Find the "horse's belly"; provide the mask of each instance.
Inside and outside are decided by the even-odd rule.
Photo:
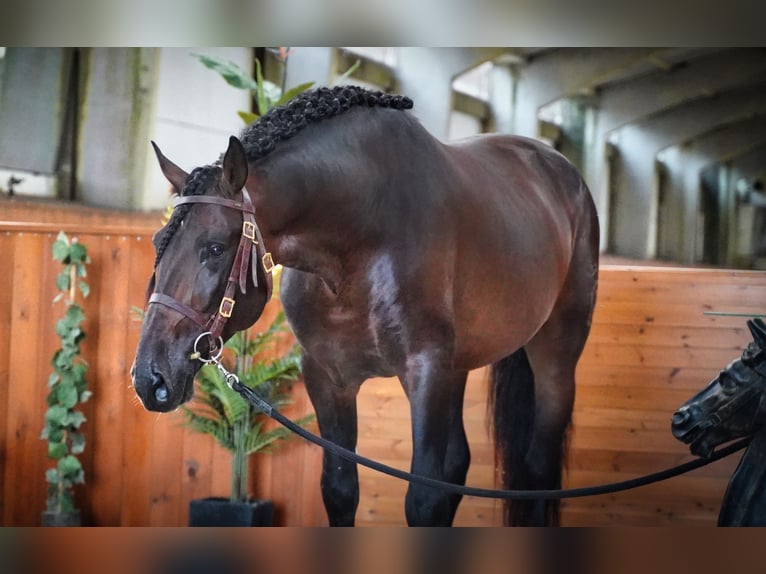
[[[555,281],[529,292],[517,289],[508,291],[500,295],[493,293],[483,293],[479,290],[470,298],[462,302],[456,310],[455,331],[455,367],[461,369],[475,369],[495,362],[507,356],[525,345],[545,323],[550,315],[557,298],[558,286]]]

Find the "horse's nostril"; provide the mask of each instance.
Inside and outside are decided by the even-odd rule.
[[[169,399],[169,395],[168,388],[163,379],[159,374],[153,373],[152,378],[152,389],[154,393],[155,400],[160,404],[166,403]]]
[[[672,419],[672,425],[680,425],[686,423],[690,417],[690,413],[686,410],[679,410],[673,414]]]
[[[154,388],[155,398],[159,403],[163,403],[167,402],[168,398],[168,394],[167,385],[162,384]]]

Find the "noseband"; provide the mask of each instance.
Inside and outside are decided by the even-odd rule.
[[[257,262],[260,261],[266,276],[266,301],[270,300],[273,288],[271,275],[274,265],[271,253],[265,250],[261,233],[255,219],[255,210],[247,190],[242,188],[242,201],[210,196],[182,196],[174,203],[174,208],[187,204],[209,204],[222,206],[240,211],[243,219],[242,232],[237,250],[227,282],[224,295],[216,311],[206,316],[175,298],[162,293],[152,292],[148,300],[149,304],[156,303],[170,308],[192,320],[204,330],[195,343],[194,351],[198,356],[197,343],[205,334],[210,336],[210,355],[219,344],[225,324],[232,314],[235,304],[234,296],[237,286],[243,294],[246,293],[248,278],[247,270],[252,258],[251,279],[254,287],[258,288]],[[150,292],[154,289],[156,268],[150,282]]]

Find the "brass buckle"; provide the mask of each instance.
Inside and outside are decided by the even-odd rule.
[[[252,241],[252,242],[257,244],[256,236],[255,231],[255,224],[249,221],[243,221],[243,228],[242,232],[243,236]]]
[[[272,256],[270,252],[266,252],[262,258],[262,264],[265,272],[270,274],[275,266]]]
[[[225,318],[230,318],[234,308],[235,302],[232,298],[224,297],[221,302],[219,308],[219,315]]]

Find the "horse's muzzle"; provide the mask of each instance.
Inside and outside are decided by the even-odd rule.
[[[152,367],[136,368],[135,362],[130,372],[135,392],[146,409],[153,412],[170,412],[189,399],[191,394],[187,388],[192,385],[179,385],[175,391],[173,385],[169,383],[163,375]]]
[[[695,418],[689,408],[685,406],[679,409],[672,415],[671,422],[671,430],[674,437],[679,440],[685,443],[690,442],[690,436],[698,428],[698,424],[694,420]]]

